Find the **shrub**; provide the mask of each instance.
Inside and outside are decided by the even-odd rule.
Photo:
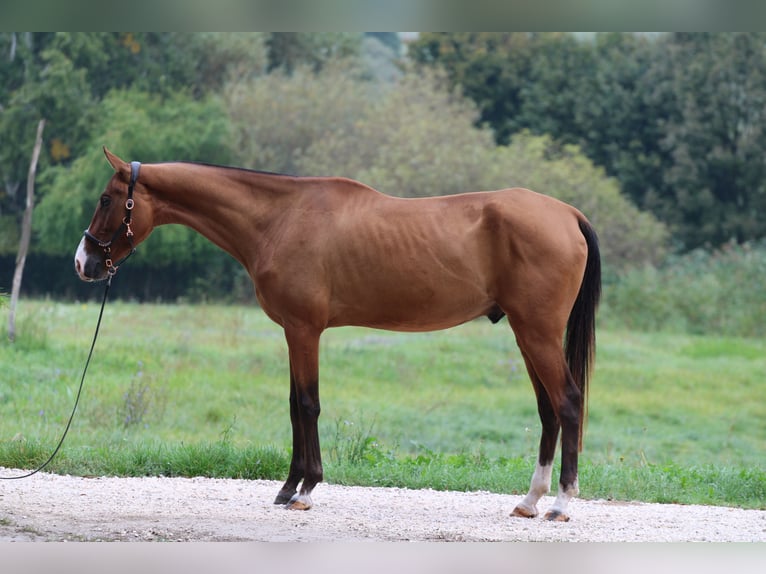
[[[730,244],[711,252],[700,249],[681,255],[672,256],[662,265],[636,268],[621,274],[604,289],[604,313],[608,322],[634,329],[645,330],[664,330],[739,336],[758,337],[766,335],[766,297],[761,286],[766,284],[766,242],[750,244]]]

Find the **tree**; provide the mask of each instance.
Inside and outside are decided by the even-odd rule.
[[[27,178],[28,153],[35,143],[35,127],[41,117],[47,120],[47,140],[51,146],[42,150],[40,163],[43,168],[50,162],[68,158],[77,140],[82,138],[92,102],[83,71],[76,71],[71,62],[58,51],[41,49],[34,43],[35,35],[25,35],[22,40],[17,40],[13,58],[5,68],[4,75],[13,82],[5,88],[0,106],[0,175],[3,183],[0,192],[0,215],[5,229],[18,229],[19,219],[25,204],[24,198],[18,193]],[[18,235],[7,231],[0,249],[5,252],[15,251],[18,243]]]
[[[32,218],[34,206],[34,182],[36,170],[42,144],[42,137],[45,124],[45,120],[41,119],[38,124],[35,142],[30,163],[27,185],[26,207],[24,213],[21,236],[12,285],[10,304],[8,336],[11,342],[15,341],[16,330],[15,321],[15,312],[21,286],[24,268],[31,238]]]
[[[267,60],[263,34],[111,33],[61,33],[0,33],[0,53],[9,55],[0,59],[0,220],[0,255],[15,250],[18,240],[17,230],[24,199],[17,193],[25,181],[28,158],[24,150],[31,149],[34,139],[34,127],[41,116],[47,119],[46,140],[50,144],[41,150],[40,169],[43,181],[48,166],[67,165],[85,153],[90,142],[91,126],[97,123],[98,103],[113,90],[129,86],[151,93],[158,93],[169,97],[179,91],[201,100],[217,90],[232,77],[249,78],[265,73]]]
[[[414,60],[422,66],[444,65],[453,86],[462,86],[464,93],[475,101],[481,112],[480,122],[486,122],[494,129],[496,141],[506,143],[520,130],[550,135],[560,142],[577,144],[591,159],[619,180],[622,189],[641,209],[649,209],[671,227],[677,244],[683,249],[757,239],[766,235],[766,205],[763,112],[766,95],[766,35],[758,33],[684,33],[653,36],[633,34],[598,34],[592,39],[576,39],[569,34],[424,34],[410,49]]]
[[[395,85],[372,83],[344,67],[329,67],[318,75],[303,67],[292,74],[272,74],[256,81],[228,87],[226,102],[238,133],[236,147],[245,165],[305,175],[336,175],[354,178],[391,195],[413,197],[522,186],[553,195],[580,207],[593,220],[604,240],[603,253],[613,271],[634,264],[658,261],[664,254],[668,230],[651,215],[641,212],[620,194],[618,183],[590,162],[576,145],[562,145],[549,137],[535,136],[525,131],[514,136],[508,146],[496,146],[491,129],[475,125],[480,114],[475,104],[450,87],[447,73],[427,69],[403,75]]]
[[[298,68],[307,65],[315,72],[320,71],[329,62],[339,59],[349,59],[359,56],[362,38],[361,34],[329,32],[317,33],[283,32],[270,33],[266,42],[268,50],[268,71],[280,70],[289,74]]]
[[[409,197],[440,195],[480,189],[486,166],[482,160],[495,147],[491,131],[473,127],[478,114],[474,105],[456,92],[450,91],[442,74],[432,72],[419,75],[413,74],[405,75],[396,86],[382,92],[377,98],[357,107],[358,113],[344,130],[328,130],[299,156],[298,165],[301,173],[342,175],[358,179],[390,195]]]
[[[657,85],[649,72],[654,62],[661,57],[657,39],[637,34],[612,33],[596,35],[592,47],[594,58],[594,68],[582,93],[577,107],[578,121],[577,142],[589,158],[620,182],[621,189],[640,209],[646,209],[646,197],[662,188],[663,169],[668,157],[660,146],[665,118],[672,112],[669,100],[654,97]]]
[[[673,108],[667,116],[660,145],[669,159],[667,168],[663,170],[663,187],[647,200],[647,205],[672,224],[676,234],[687,249],[708,244],[717,246],[731,240],[741,242],[766,236],[766,222],[766,131],[763,118],[766,107],[766,34],[743,33],[739,34],[675,34],[663,41],[666,57],[656,63],[652,72],[659,86],[654,99],[672,102]]]
[[[518,123],[524,101],[523,88],[529,78],[536,35],[527,33],[503,33],[455,32],[451,33],[424,33],[410,45],[408,54],[415,64],[443,68],[448,75],[452,89],[459,87],[464,94],[475,102],[480,112],[478,123],[490,125],[494,131],[496,141],[501,144],[508,142],[512,134],[528,126]]]
[[[180,93],[167,97],[131,90],[111,92],[99,105],[87,151],[68,166],[58,166],[49,170],[45,178],[46,194],[37,209],[36,228],[40,242],[37,249],[41,252],[58,255],[70,255],[92,214],[100,190],[111,175],[111,169],[103,158],[102,146],[106,145],[124,157],[135,158],[143,162],[181,160],[231,164],[231,151],[223,144],[227,139],[229,128],[225,113],[217,99],[209,98],[199,101]],[[146,249],[152,252],[152,266],[159,267],[174,262],[188,262],[196,257],[209,256],[215,249],[188,229],[178,226],[159,229],[148,241]]]
[[[295,68],[291,74],[278,69],[267,76],[248,81],[231,82],[224,91],[224,97],[233,131],[233,142],[238,164],[252,168],[291,174],[302,173],[298,163],[301,156],[317,139],[324,138],[331,134],[352,129],[354,123],[374,100],[380,86],[366,80],[365,70],[354,60],[341,60],[327,64],[320,74],[305,65]]]
[[[28,151],[34,142],[34,128],[39,117],[46,117],[46,144],[40,151],[37,194],[41,198],[36,212],[27,276],[32,280],[44,257],[47,269],[71,269],[70,239],[75,242],[92,210],[92,199],[79,194],[98,189],[108,175],[98,151],[104,143],[115,142],[138,152],[151,151],[154,159],[168,159],[168,153],[191,159],[228,160],[227,125],[221,109],[212,104],[211,95],[232,78],[253,78],[266,72],[267,56],[263,33],[59,33],[0,33],[0,211],[0,258],[16,252],[24,203],[20,192],[27,178]],[[111,94],[136,93],[158,94],[159,101],[147,96],[149,106],[155,106],[155,100],[172,106],[178,97],[180,113],[192,113],[191,121],[173,115],[172,109],[163,114],[134,107],[134,118],[122,117],[113,100],[109,112],[120,119],[112,127],[106,126],[102,101],[111,99]],[[99,176],[90,180],[95,188],[83,187],[78,171],[90,171],[80,163],[71,178],[63,175],[83,157],[90,157]],[[195,125],[194,120],[201,113],[192,103],[198,102],[215,116]],[[174,141],[158,136],[157,125],[145,122],[147,115],[168,123],[162,132]],[[45,195],[65,180],[66,185],[47,203]],[[45,289],[62,291],[62,286],[50,284],[50,272],[46,277]],[[174,230],[164,231],[154,241],[172,237]],[[179,248],[180,259],[194,250]],[[59,213],[48,211],[46,204],[60,208]],[[167,154],[152,144],[167,145]],[[178,132],[190,125],[195,132]],[[194,137],[200,137],[198,144],[189,144]],[[34,287],[25,280],[25,288]]]

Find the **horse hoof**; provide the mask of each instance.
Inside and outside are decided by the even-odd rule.
[[[563,522],[567,522],[570,520],[569,516],[559,511],[555,510],[552,510],[547,512],[544,518],[545,520],[550,521]]]
[[[524,518],[535,518],[538,514],[537,508],[531,508],[525,507],[521,505],[517,505],[512,512],[510,516],[514,516]]]
[[[286,508],[289,510],[308,510],[314,505],[309,495],[301,495],[293,498],[287,505]]]
[[[274,502],[275,505],[284,505],[288,504],[296,497],[296,493],[286,493],[280,492],[275,499]]]

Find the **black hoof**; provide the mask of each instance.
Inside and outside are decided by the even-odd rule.
[[[286,493],[280,492],[275,499],[274,502],[275,505],[285,505],[291,502],[296,493]]]
[[[570,520],[569,516],[559,511],[552,510],[552,511],[547,512],[544,518],[548,521],[564,522],[568,522]]]

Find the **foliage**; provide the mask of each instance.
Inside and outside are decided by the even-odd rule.
[[[113,90],[161,94],[166,105],[182,100],[187,93],[193,99],[204,99],[232,77],[250,78],[266,71],[266,51],[261,34],[113,33],[0,33],[0,53],[11,55],[0,59],[0,179],[0,216],[4,228],[14,228],[23,207],[23,196],[17,191],[24,188],[37,122],[42,118],[46,119],[45,146],[40,158],[39,179],[44,181],[48,166],[66,166],[92,152],[94,126],[103,126],[104,111],[100,102]],[[15,252],[16,233],[4,230],[0,235],[0,255]],[[173,124],[167,124],[172,133]]]
[[[359,56],[361,48],[362,36],[356,33],[323,32],[321,33],[277,32],[269,34],[266,44],[268,49],[268,71],[279,70],[289,74],[301,67],[307,66],[315,72],[322,70],[327,64],[337,60],[349,59]]]
[[[761,243],[738,245],[733,242],[711,253],[700,249],[678,256],[673,256],[659,266],[649,265],[629,270],[614,280],[604,291],[604,304],[611,319],[628,328],[644,330],[670,330],[694,333],[710,333],[754,337],[763,337],[766,333],[766,296],[760,286],[766,283],[766,244]]]
[[[766,143],[766,130],[763,125],[763,110],[766,105],[766,34],[678,34],[664,44],[665,58],[655,64],[653,79],[656,86],[652,96],[658,101],[673,102],[673,113],[666,118],[661,145],[670,160],[664,171],[663,187],[644,203],[672,224],[676,236],[689,248],[708,245],[719,246],[731,240],[742,242],[764,237],[766,233],[766,158],[763,153]]]
[[[317,74],[308,67],[301,65],[288,74],[280,70],[262,78],[247,82],[233,82],[227,86],[224,96],[234,134],[233,143],[237,163],[247,167],[285,173],[299,173],[298,160],[311,145],[332,133],[350,130],[374,97],[376,85],[360,79],[365,73],[355,61],[343,60],[326,67],[321,74]],[[314,174],[331,174],[326,165]]]
[[[301,173],[332,173],[357,179],[391,195],[406,197],[422,197],[483,189],[482,174],[486,168],[488,155],[494,147],[489,131],[471,127],[476,115],[473,105],[444,88],[441,78],[431,73],[421,77],[411,74],[402,77],[395,87],[382,92],[376,100],[358,108],[359,113],[345,129],[329,131],[312,143],[298,161]]]
[[[763,33],[698,33],[651,36],[628,34],[599,34],[592,40],[581,40],[567,34],[485,33],[425,33],[410,47],[411,58],[422,66],[444,66],[452,86],[458,86],[480,107],[480,121],[491,124],[498,142],[507,143],[515,133],[527,129],[536,134],[550,134],[556,141],[579,144],[586,155],[620,181],[621,188],[642,208],[648,208],[670,227],[675,239],[684,250],[706,245],[718,246],[732,239],[741,242],[766,236],[765,207],[766,161],[761,152],[766,142],[761,116],[766,96],[766,46]]]
[[[46,119],[46,149],[41,155],[38,169],[42,172],[51,161],[61,161],[82,150],[79,146],[91,115],[93,101],[89,93],[85,71],[74,68],[73,63],[58,51],[50,49],[35,51],[36,47],[30,40],[19,42],[12,60],[0,59],[0,68],[6,68],[4,75],[10,80],[3,92],[4,97],[0,102],[0,178],[3,186],[0,190],[0,215],[4,215],[2,224],[15,227],[25,203],[25,195],[18,191],[24,189],[37,126],[40,119]],[[14,252],[17,246],[15,232],[7,235],[0,244],[1,253]],[[5,35],[0,35],[0,47],[5,39]]]
[[[460,86],[466,96],[474,101],[480,110],[479,123],[492,126],[498,143],[507,143],[513,133],[529,126],[518,122],[517,118],[523,115],[524,98],[523,87],[530,73],[536,36],[525,33],[502,33],[456,32],[452,33],[423,33],[409,46],[408,54],[415,63],[442,67],[448,75],[452,86]]]
[[[37,232],[39,251],[54,254],[70,254],[95,208],[98,192],[106,183],[112,172],[102,153],[103,144],[126,158],[140,157],[145,162],[164,160],[167,156],[226,163],[230,157],[225,147],[221,147],[229,128],[221,106],[216,99],[195,100],[179,92],[167,98],[133,90],[111,92],[100,104],[99,119],[94,123],[89,150],[67,167],[60,166],[50,169],[41,185],[47,190],[36,210],[35,228]],[[160,230],[149,239],[153,265],[157,266],[180,261],[203,260],[217,251],[209,243],[186,228],[174,226]]]

